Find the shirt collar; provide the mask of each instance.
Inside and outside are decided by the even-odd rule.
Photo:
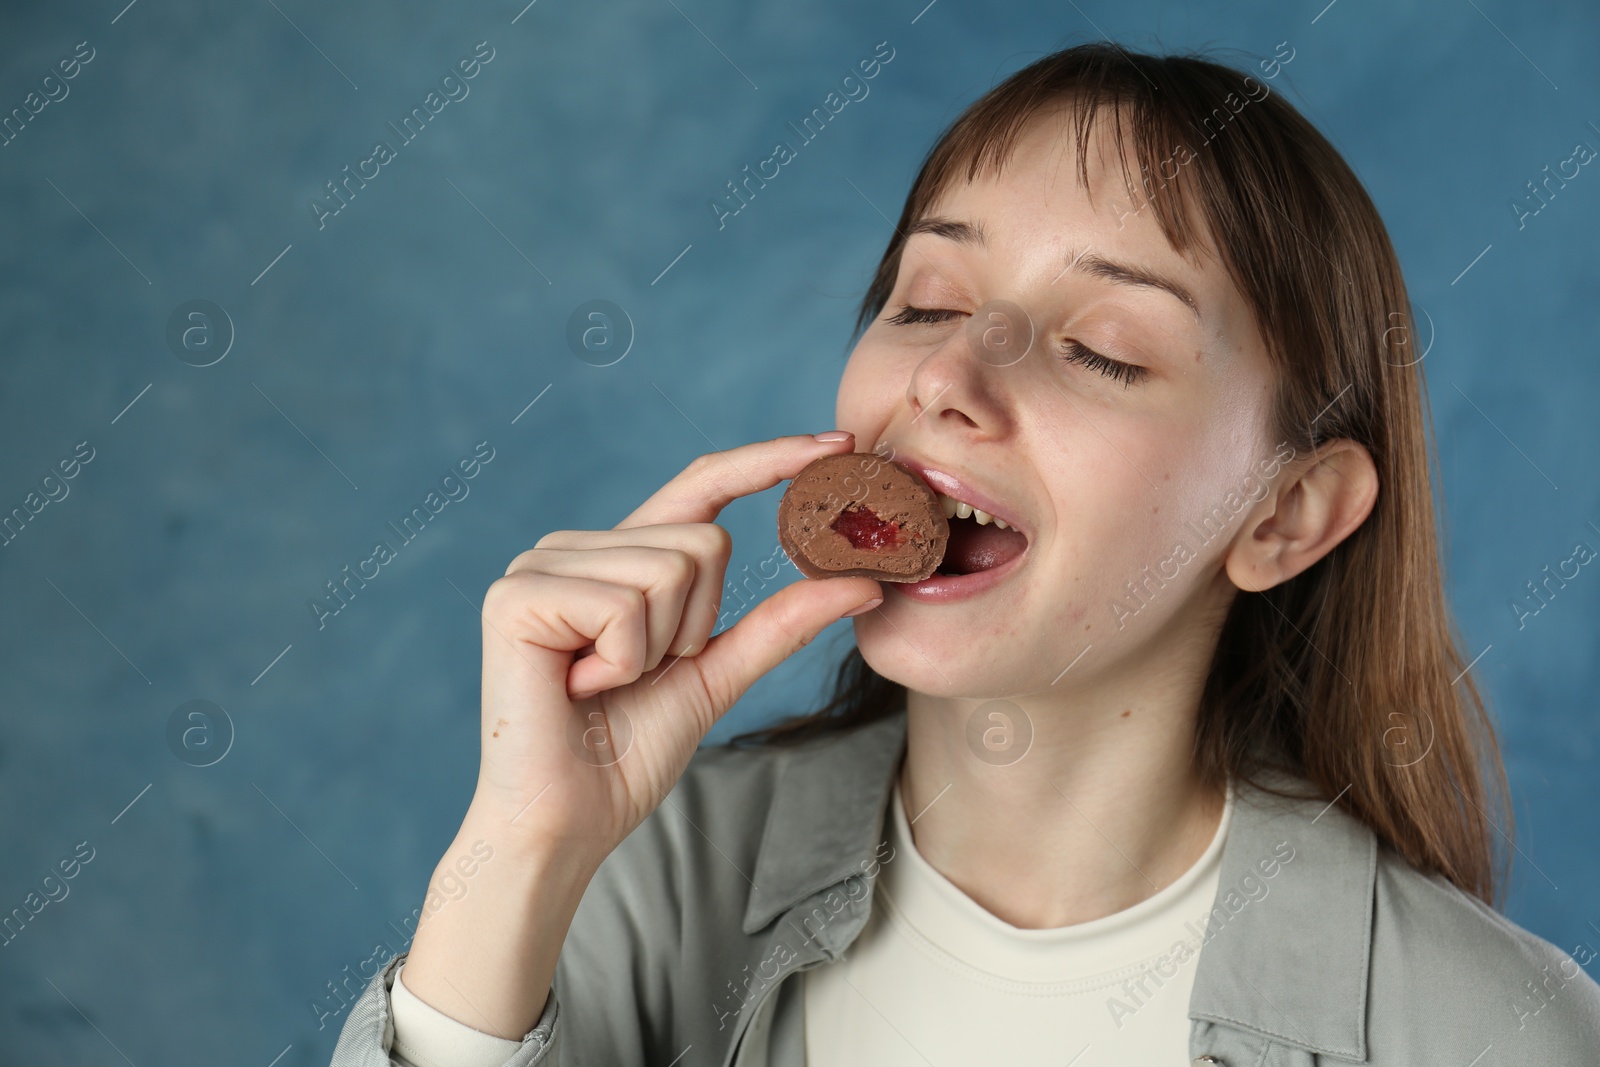
[[[756,932],[796,903],[865,869],[882,837],[890,789],[904,749],[906,718],[904,709],[862,727],[783,751],[766,826],[760,845],[743,927],[747,935]]]
[[[1366,1001],[1377,853],[1376,836],[1365,825],[1322,799],[1286,799],[1238,782],[1234,809],[1223,848],[1218,892],[1197,967],[1188,1014],[1313,1052],[1358,1061],[1366,1059]],[[905,746],[906,712],[903,708],[870,724],[783,751],[742,928],[751,935],[799,902],[867,868],[882,837],[892,783]],[[1313,791],[1306,780],[1285,774],[1261,775],[1264,784],[1303,795]]]
[[[1198,962],[1189,1015],[1248,1030],[1318,1054],[1356,1061],[1366,1060],[1366,1011],[1377,858],[1377,837],[1368,827],[1323,798],[1290,799],[1241,783],[1223,854],[1212,928]],[[1305,779],[1280,773],[1260,776],[1264,785],[1305,796],[1315,790]]]

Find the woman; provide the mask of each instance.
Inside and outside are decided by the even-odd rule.
[[[351,1009],[335,1064],[799,1064],[975,1062],[1451,1065],[1600,1062],[1600,990],[1573,958],[1494,913],[1505,772],[1442,595],[1420,370],[1400,271],[1376,209],[1333,148],[1261,80],[1197,58],[1143,56],[1094,44],[1049,55],[972,104],[939,140],[918,176],[864,302],[837,402],[838,432],[775,439],[698,459],[611,531],[556,531],[514,561],[484,601],[482,769],[460,833],[441,863],[410,953],[393,960]],[[854,578],[790,583],[713,639],[730,543],[713,519],[731,499],[775,486],[821,455],[855,450],[893,456],[946,496],[953,536],[939,575],[909,586]],[[714,749],[695,746],[749,685],[840,616],[853,616],[857,643],[824,710]]]

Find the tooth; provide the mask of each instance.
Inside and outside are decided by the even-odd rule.
[[[998,518],[993,518],[993,524],[997,527],[1003,529],[1009,528],[1009,525],[1005,521]]]
[[[972,516],[973,512],[973,508],[968,504],[964,502],[958,502],[956,508],[955,517],[962,518],[967,518]]]
[[[957,507],[957,503],[953,498],[943,494],[938,494],[939,501],[944,515],[947,519],[955,516]]]
[[[972,518],[979,524],[988,524],[992,519],[991,515],[979,509],[974,508],[972,512]]]

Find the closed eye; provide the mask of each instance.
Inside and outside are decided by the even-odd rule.
[[[1067,339],[1061,343],[1061,357],[1065,362],[1080,364],[1113,380],[1122,382],[1125,387],[1145,379],[1149,373],[1148,368],[1112,359],[1092,350],[1076,340]],[[899,311],[884,321],[894,325],[928,324],[942,322],[963,313],[948,309],[926,309],[902,304]]]
[[[1075,340],[1068,339],[1062,342],[1062,358],[1068,363],[1079,363],[1127,386],[1145,379],[1149,373],[1148,368],[1112,359],[1090,349]]]
[[[908,305],[902,305],[896,315],[889,317],[886,321],[891,324],[898,325],[904,325],[939,322],[962,313],[947,309],[927,309],[915,307]]]

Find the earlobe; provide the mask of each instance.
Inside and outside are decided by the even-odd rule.
[[[1365,447],[1346,438],[1322,444],[1305,465],[1291,464],[1279,485],[1254,508],[1232,543],[1224,563],[1227,576],[1241,591],[1258,592],[1285,582],[1314,565],[1362,524],[1374,508],[1379,488],[1375,464]]]

